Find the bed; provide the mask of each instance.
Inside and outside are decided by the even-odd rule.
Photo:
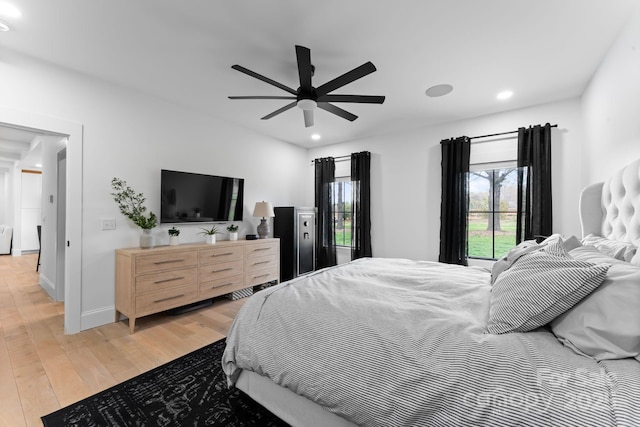
[[[580,208],[583,231],[582,239],[553,235],[541,243],[525,241],[496,263],[493,270],[403,259],[365,258],[300,277],[259,292],[246,301],[230,330],[222,363],[229,385],[238,387],[289,424],[296,426],[567,425],[640,426],[640,253],[636,249],[640,241],[640,159],[621,169],[608,182],[587,187],[581,197]]]

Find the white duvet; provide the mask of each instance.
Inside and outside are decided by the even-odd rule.
[[[546,327],[527,333],[491,335],[486,332],[490,287],[490,273],[478,268],[396,259],[364,258],[345,265],[327,269],[269,288],[256,294],[245,303],[230,330],[222,364],[232,386],[243,368],[254,371],[358,425],[382,426],[461,425],[562,425],[627,426],[640,425],[640,363],[633,359],[597,362],[565,348]]]

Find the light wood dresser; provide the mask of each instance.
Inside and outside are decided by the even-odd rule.
[[[150,249],[132,248],[116,250],[116,322],[120,317],[120,313],[128,317],[130,333],[134,332],[136,319],[148,315],[194,303],[250,287],[273,281],[279,281],[279,258],[280,244],[279,239],[261,239],[255,240],[220,241],[213,245],[204,243],[169,246],[161,246]]]

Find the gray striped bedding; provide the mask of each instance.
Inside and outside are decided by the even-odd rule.
[[[487,334],[491,274],[478,268],[396,259],[373,259],[369,258],[317,272],[261,291],[246,301],[229,332],[222,364],[231,386],[243,368],[268,377],[276,383],[312,400],[334,413],[358,425],[375,426],[503,426],[523,425],[628,426],[640,425],[640,363],[633,359],[613,360],[597,362],[563,346],[546,327],[528,333]]]

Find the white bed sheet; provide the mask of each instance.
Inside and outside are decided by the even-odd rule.
[[[400,426],[411,425],[485,425],[508,424],[619,425],[618,419],[640,417],[632,408],[633,399],[640,395],[640,364],[608,362],[600,363],[578,355],[560,344],[553,334],[544,329],[524,334],[488,335],[486,330],[491,274],[481,269],[405,260],[362,259],[347,265],[324,270],[268,289],[253,296],[243,307],[230,331],[223,366],[232,385],[243,369],[250,370],[318,404],[327,410],[358,425]]]

